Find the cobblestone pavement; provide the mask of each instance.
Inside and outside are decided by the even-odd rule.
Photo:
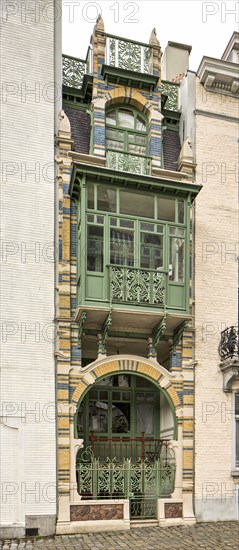
[[[180,526],[163,528],[146,528],[132,529],[128,531],[103,532],[88,534],[69,535],[42,538],[38,537],[33,539],[10,540],[0,541],[0,549],[3,550],[41,550],[47,549],[52,550],[57,549],[62,550],[66,549],[71,550],[121,550],[125,549],[129,550],[142,548],[142,550],[186,550],[190,549],[221,550],[229,549],[234,550],[239,550],[239,522],[219,522],[217,523],[203,523],[188,527]]]

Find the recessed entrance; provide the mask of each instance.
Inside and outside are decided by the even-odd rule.
[[[84,448],[79,450],[76,461],[78,491],[83,499],[130,499],[130,513],[132,518],[156,518],[157,508],[157,497],[167,497],[174,491],[175,462],[173,450],[170,446],[174,431],[174,417],[167,401],[162,391],[146,377],[125,373],[115,374],[100,379],[87,393],[79,405],[76,417],[76,424],[77,436],[84,439]]]

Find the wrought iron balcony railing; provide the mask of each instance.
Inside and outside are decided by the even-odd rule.
[[[106,166],[114,170],[130,172],[135,174],[150,175],[151,173],[151,167],[152,157],[138,154],[132,154],[118,151],[118,150],[111,149],[106,151]]]
[[[239,360],[239,335],[238,328],[234,326],[232,326],[228,328],[221,332],[221,339],[219,347],[219,354],[222,361],[234,358]]]
[[[110,302],[124,302],[130,304],[152,305],[162,307],[166,304],[166,272],[155,270],[129,267],[114,265],[109,266],[110,274]]]
[[[151,57],[152,46],[131,40],[127,40],[117,36],[107,34],[106,49],[106,64],[112,66],[131,71],[149,74],[153,74],[152,55]]]
[[[135,462],[140,461],[152,462],[163,456],[166,462],[171,456],[170,440],[156,438],[145,436],[144,432],[138,437],[132,438],[128,435],[107,437],[108,436],[96,436],[92,431],[90,438],[91,450],[93,454],[104,462],[116,459],[120,462],[126,459],[130,459]]]
[[[77,463],[76,468],[78,483],[78,492],[82,498],[93,499],[118,498],[127,499],[136,499],[141,495],[153,495],[156,497],[166,497],[173,493],[175,481],[175,469],[176,469],[174,452],[172,448],[168,448],[168,453],[167,460],[163,454],[157,459],[151,462],[143,461],[134,462],[127,458],[120,462],[115,459],[104,461],[96,457],[89,446],[81,455],[80,461]]]
[[[92,74],[92,50],[89,46],[88,50],[87,55],[85,60],[77,58],[71,56],[63,55],[62,61],[63,77],[63,85],[68,87],[80,89],[82,86],[85,73],[86,74]]]

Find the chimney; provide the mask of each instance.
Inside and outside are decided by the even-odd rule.
[[[169,41],[162,58],[162,79],[170,81],[174,80],[178,75],[186,73],[189,67],[189,57],[192,47],[188,45]]]

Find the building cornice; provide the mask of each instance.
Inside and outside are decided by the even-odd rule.
[[[201,84],[203,84],[206,89],[210,91],[224,93],[228,94],[232,94],[237,97],[239,97],[239,74],[238,65],[227,61],[216,59],[209,57],[203,57],[198,69],[197,74],[199,78]]]

